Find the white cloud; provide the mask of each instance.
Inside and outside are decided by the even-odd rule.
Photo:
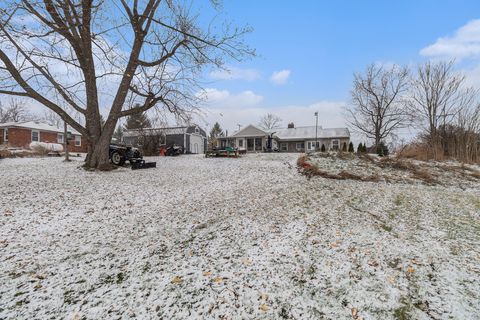
[[[208,88],[201,92],[196,95],[204,100],[204,105],[208,108],[226,109],[252,107],[257,105],[263,100],[263,96],[255,94],[254,92],[249,90],[245,91],[235,94],[230,93],[228,90],[221,90],[213,88]]]
[[[277,85],[281,85],[286,84],[291,73],[291,71],[289,70],[279,70],[281,71],[276,71],[271,75],[270,80],[273,83]]]
[[[243,69],[235,67],[227,66],[226,69],[221,69],[210,72],[210,77],[214,79],[221,80],[241,80],[252,81],[257,80],[261,78],[260,72],[255,69]]]
[[[433,57],[453,59],[454,58],[458,60],[471,57],[480,57],[480,18],[469,22],[457,30],[453,36],[446,36],[438,39],[435,43],[424,48],[419,53],[424,56]]]

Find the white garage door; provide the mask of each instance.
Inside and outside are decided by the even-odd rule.
[[[190,138],[190,152],[193,153],[204,153],[204,147],[203,138],[200,136],[195,135],[191,135]]]

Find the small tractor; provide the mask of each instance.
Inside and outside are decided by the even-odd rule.
[[[156,162],[146,162],[143,160],[143,156],[139,149],[128,145],[115,143],[111,143],[109,149],[109,154],[110,160],[113,164],[119,166],[123,166],[127,160],[131,165],[132,170],[141,169],[152,168],[156,167]]]

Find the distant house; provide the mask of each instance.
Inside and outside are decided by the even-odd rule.
[[[311,126],[296,127],[292,124],[287,128],[283,128],[268,130],[263,130],[253,125],[249,125],[231,136],[218,138],[218,147],[223,148],[229,146],[236,147],[244,149],[248,152],[262,152],[267,146],[268,137],[271,136],[273,141],[273,148],[277,148],[282,152],[299,152],[314,151],[316,142],[319,150],[323,144],[326,150],[337,150],[341,149],[344,143],[348,145],[350,141],[350,133],[348,128],[326,128]]]
[[[39,142],[63,144],[65,139],[64,134],[64,130],[39,121],[26,121],[24,122],[16,122],[0,123],[0,145],[5,145],[14,148],[23,148],[28,149],[31,142]],[[87,152],[87,144],[80,133],[73,129],[69,129],[70,137],[68,141],[68,149],[72,152],[79,152],[83,153]]]
[[[207,138],[205,130],[195,125],[190,126],[155,128],[138,129],[130,130],[126,130],[123,135],[123,142],[130,145],[139,146],[141,136],[157,136],[161,137],[161,144],[169,146],[175,144],[183,147],[185,153],[201,154],[205,152],[207,144]]]

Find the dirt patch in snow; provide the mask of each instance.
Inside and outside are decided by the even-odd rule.
[[[422,183],[428,185],[434,185],[438,184],[445,185],[458,186],[462,188],[468,188],[480,184],[480,168],[475,165],[469,165],[452,162],[428,162],[412,160],[400,159],[393,157],[378,157],[366,155],[362,155],[358,156],[352,153],[343,153],[318,153],[300,156],[297,161],[297,165],[301,172],[308,177],[319,176],[324,178],[340,180],[381,181],[392,183],[402,183],[413,184]]]

